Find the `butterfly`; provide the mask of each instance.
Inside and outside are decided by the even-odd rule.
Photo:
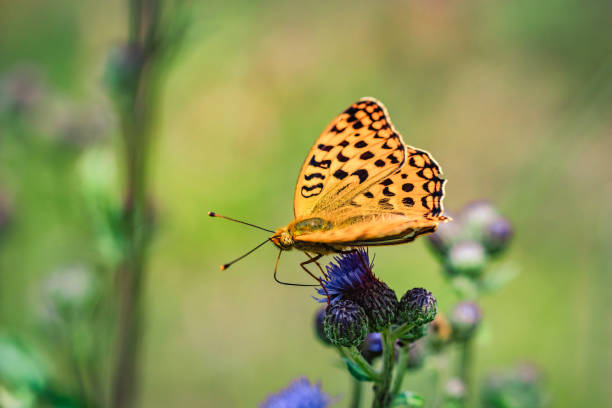
[[[391,123],[388,112],[382,103],[372,97],[365,97],[354,103],[332,120],[312,146],[301,168],[294,193],[294,220],[286,226],[274,231],[263,229],[274,233],[269,239],[233,262],[223,265],[222,270],[247,255],[269,240],[280,249],[276,268],[282,252],[294,249],[304,252],[310,259],[300,264],[308,273],[318,280],[304,265],[316,263],[323,255],[351,251],[356,247],[394,245],[412,241],[421,235],[434,232],[439,223],[449,220],[443,213],[444,181],[441,177],[441,168],[428,152],[406,145]],[[208,215],[227,218],[213,212]]]

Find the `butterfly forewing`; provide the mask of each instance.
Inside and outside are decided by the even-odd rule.
[[[314,144],[307,156],[299,175],[294,196],[294,211],[296,219],[317,213],[329,212],[345,205],[350,205],[351,198],[355,197],[358,193],[398,170],[406,160],[405,147],[400,135],[394,129],[384,106],[373,98],[362,98],[348,108],[331,122]]]
[[[314,231],[297,236],[296,240],[305,242],[335,244],[339,246],[375,245],[388,245],[410,241],[422,234],[434,231],[439,222],[444,221],[442,201],[445,181],[440,177],[441,169],[428,152],[405,145],[401,137],[395,130],[383,105],[372,98],[362,98],[333,120],[315,143],[302,168],[295,191],[294,207],[296,219],[314,217],[328,221],[333,227],[323,231]]]

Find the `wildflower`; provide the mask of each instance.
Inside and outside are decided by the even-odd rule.
[[[499,217],[486,226],[483,232],[483,243],[490,255],[496,255],[506,249],[513,236],[513,231],[512,226],[509,221],[504,218]]]
[[[473,277],[479,276],[482,272],[486,263],[486,254],[483,245],[475,241],[463,241],[452,246],[449,252],[447,262],[447,270],[452,275],[465,275]]]
[[[45,281],[42,290],[42,298],[46,309],[44,317],[51,321],[54,321],[59,318],[74,317],[74,312],[83,311],[95,296],[97,287],[96,282],[90,270],[82,265],[75,264],[70,266],[60,268],[52,273]]]
[[[311,384],[309,380],[305,378],[300,378],[291,382],[289,386],[275,394],[269,396],[260,406],[260,408],[323,408],[327,407],[331,404],[332,400],[329,395],[322,391],[320,383],[315,384]]]
[[[369,260],[369,256],[366,250],[362,249],[335,257],[335,261],[326,266],[327,276],[322,277],[322,287],[316,291],[323,296],[329,295],[331,304],[347,298],[353,301],[363,308],[368,317],[370,332],[381,332],[394,321],[398,302],[395,292],[373,274],[372,269],[373,264]],[[328,298],[322,298],[319,302],[325,302]]]
[[[421,326],[430,322],[435,318],[437,311],[437,303],[435,298],[432,293],[422,288],[413,288],[405,293],[400,300],[397,313],[398,313],[398,323],[402,324],[407,323],[412,324],[416,327]]]
[[[447,401],[452,401],[461,402],[465,398],[466,394],[466,388],[464,383],[458,378],[451,378],[446,384],[445,390],[445,394]]]
[[[324,320],[326,313],[326,307],[321,307],[316,313],[314,319],[314,324],[315,332],[320,341],[327,345],[331,345],[331,342],[325,333],[324,326]]]
[[[324,320],[324,331],[326,336],[333,344],[346,347],[360,345],[368,333],[368,319],[363,309],[356,303],[350,300],[341,300],[332,304],[327,310]]]
[[[381,333],[372,332],[368,334],[363,342],[361,346],[361,351],[365,358],[370,362],[371,362],[376,358],[382,355],[383,349],[382,341],[382,337]]]
[[[457,304],[453,309],[451,313],[450,320],[453,332],[453,337],[458,340],[464,340],[471,337],[480,323],[482,316],[482,312],[480,308],[476,303],[468,301],[464,301]]]

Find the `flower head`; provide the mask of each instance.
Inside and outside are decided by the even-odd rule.
[[[451,313],[450,320],[452,328],[453,337],[459,340],[463,340],[471,337],[480,323],[482,316],[482,312],[480,308],[476,303],[468,301],[464,301],[457,304],[453,309]]]
[[[389,326],[394,320],[398,302],[395,292],[373,274],[372,269],[373,265],[370,261],[367,250],[360,249],[353,252],[335,257],[333,262],[326,266],[327,276],[322,277],[322,287],[317,290],[318,294],[325,296],[329,295],[331,304],[346,299],[353,301],[363,308],[368,317],[371,332],[380,332]],[[327,301],[327,297],[319,299],[319,303]]]
[[[327,309],[324,320],[324,331],[326,336],[332,344],[348,347],[351,346],[356,346],[362,343],[368,332],[368,319],[363,309],[356,303],[350,300],[341,300],[334,303]]]
[[[277,393],[269,396],[260,406],[260,408],[324,408],[329,406],[332,400],[329,395],[322,391],[320,382],[312,385],[308,379],[302,377],[291,382],[289,386],[283,389]]]
[[[398,310],[398,320],[399,324],[408,323],[414,324],[414,326],[421,326],[430,322],[435,318],[437,311],[437,303],[435,298],[432,293],[423,288],[413,288],[405,293],[400,300]]]

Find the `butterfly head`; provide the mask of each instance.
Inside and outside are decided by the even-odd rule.
[[[295,243],[293,238],[286,227],[278,229],[270,239],[272,243],[282,250],[288,250],[292,249]]]

